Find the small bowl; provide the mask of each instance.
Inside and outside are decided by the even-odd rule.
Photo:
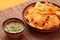
[[[10,18],[6,20],[5,20],[2,25],[3,27],[4,32],[10,37],[17,37],[23,34],[24,31],[26,27],[25,23],[20,19],[16,18]],[[23,26],[23,30],[21,32],[15,33],[10,33],[4,30],[5,25],[11,22],[18,22],[22,24]]]
[[[26,8],[25,6],[25,10],[24,8],[22,15],[24,16],[22,16],[24,21],[30,26],[30,28],[35,30],[39,32],[52,32],[58,30],[60,28],[53,28],[49,30],[43,30],[33,27],[29,24],[27,20],[25,20],[24,15],[26,13],[26,9],[27,11],[29,7],[33,6],[34,7],[36,3],[36,2],[29,4]],[[56,5],[58,4],[52,3],[54,5],[60,8],[60,6]],[[46,3],[43,1],[41,1],[41,3]],[[50,3],[49,1],[48,3]]]

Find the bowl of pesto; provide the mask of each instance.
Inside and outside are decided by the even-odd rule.
[[[4,32],[9,36],[14,37],[18,37],[19,36],[24,32],[26,24],[25,26],[25,24],[21,19],[15,18],[10,18],[6,20],[5,20],[2,25],[3,27]]]

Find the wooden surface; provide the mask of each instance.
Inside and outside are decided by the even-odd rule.
[[[37,1],[40,1],[38,0],[31,0],[28,2],[26,2],[13,7],[3,10],[0,11],[0,40],[60,40],[60,30],[57,31],[52,33],[40,33],[32,30],[28,30],[30,29],[26,27],[26,29],[24,33],[23,32],[23,36],[22,34],[19,38],[15,39],[8,38],[7,36],[2,29],[2,25],[3,21],[9,18],[18,18],[22,19],[22,12],[23,10],[27,5]],[[59,0],[45,0],[51,2],[52,2],[56,4],[60,5],[59,1],[60,2]],[[39,0],[42,1],[46,1],[44,0]]]

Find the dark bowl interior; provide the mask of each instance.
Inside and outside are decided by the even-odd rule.
[[[33,3],[30,4],[26,7],[25,8],[23,11],[23,15],[22,13],[23,17],[22,15],[24,21],[28,24],[27,25],[31,26],[29,27],[37,31],[42,32],[52,32],[59,29],[60,28],[53,28],[49,30],[43,30],[33,27],[29,24],[27,20],[25,20],[24,15],[26,11],[24,11],[28,9],[27,8],[30,8],[28,7],[33,6],[34,7],[36,3],[37,2]],[[56,5],[58,4],[52,3],[54,5],[60,8],[60,6]],[[46,3],[42,1],[41,3]],[[49,1],[48,3],[50,3]]]

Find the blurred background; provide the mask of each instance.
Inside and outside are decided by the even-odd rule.
[[[0,10],[8,8],[16,5],[27,1],[29,0],[0,0]]]

